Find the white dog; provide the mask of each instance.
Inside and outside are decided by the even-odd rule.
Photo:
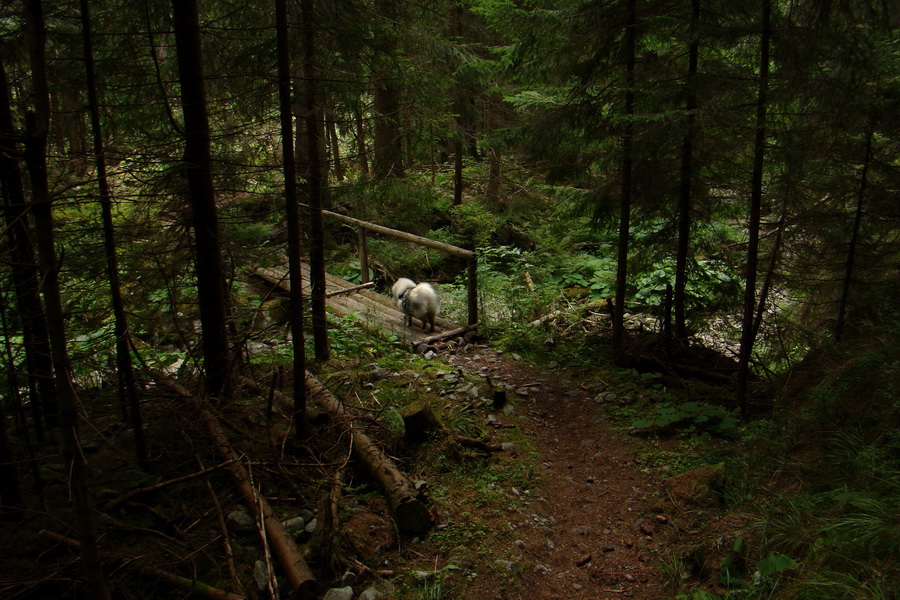
[[[408,278],[399,278],[393,286],[391,292],[393,298],[397,304],[398,309],[403,310],[402,301],[407,292],[417,286],[416,283]]]
[[[430,331],[434,333],[434,323],[440,307],[437,294],[434,288],[430,285],[426,283],[421,283],[405,292],[400,301],[401,307],[405,315],[406,325],[411,327],[413,318],[419,319],[422,323],[422,329],[426,329],[426,322],[430,327]]]

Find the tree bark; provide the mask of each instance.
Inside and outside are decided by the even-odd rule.
[[[340,153],[340,141],[334,119],[331,117],[326,121],[331,157],[330,163],[333,164],[334,173],[336,181],[341,182],[345,179],[344,171]]]
[[[231,363],[226,319],[228,298],[221,254],[221,243],[211,166],[211,142],[203,73],[199,18],[197,0],[172,0],[174,26],[184,125],[185,150],[184,161],[191,202],[199,303],[206,384],[206,391],[210,398],[222,400],[231,396]]]
[[[26,158],[32,185],[32,206],[38,243],[38,256],[43,279],[41,288],[45,303],[51,355],[59,393],[59,415],[63,441],[63,452],[70,475],[71,493],[75,510],[76,527],[81,545],[81,562],[89,597],[105,600],[110,598],[102,570],[92,509],[92,500],[87,480],[87,467],[78,436],[78,401],[72,381],[59,281],[59,263],[55,247],[53,219],[47,174],[46,156],[49,116],[49,95],[46,71],[45,48],[46,34],[41,0],[26,0],[26,20],[36,113],[27,115]]]
[[[37,441],[44,441],[44,422],[55,427],[58,417],[58,394],[54,377],[46,318],[40,293],[40,278],[30,232],[28,206],[26,201],[21,171],[16,157],[21,155],[15,140],[22,138],[15,131],[12,115],[11,93],[0,53],[0,186],[3,192],[3,205],[10,255],[12,279],[16,297],[16,308],[21,320],[26,360],[31,410]]]
[[[361,113],[357,113],[356,118],[356,133],[357,151],[360,171],[365,176],[369,176],[369,164],[364,123]]]
[[[747,397],[750,361],[755,338],[753,325],[756,300],[756,286],[758,263],[759,233],[761,216],[763,175],[766,140],[766,122],[769,69],[771,0],[762,0],[760,54],[753,165],[748,223],[748,241],[746,267],[746,279],[737,383],[737,401],[743,416],[747,415],[748,402]]]
[[[131,356],[131,337],[121,292],[110,188],[108,183],[97,90],[89,5],[88,0],[81,0],[81,17],[87,87],[93,150],[96,166],[103,227],[104,245],[114,318],[114,330],[116,346],[116,359],[120,400],[123,407],[128,407],[123,412],[128,413],[135,438],[135,446],[138,462],[145,469],[149,468],[140,401]]]
[[[627,0],[627,17],[624,42],[625,58],[625,99],[624,116],[625,122],[622,143],[622,172],[620,210],[618,240],[616,286],[615,303],[612,320],[613,330],[613,347],[617,352],[622,349],[625,337],[624,312],[626,296],[631,204],[632,200],[632,172],[634,127],[633,123],[634,103],[634,81],[636,33],[636,0]]]
[[[335,420],[347,422],[347,426],[351,434],[352,448],[356,456],[380,485],[385,495],[398,527],[402,531],[419,535],[429,530],[433,523],[433,517],[425,504],[421,501],[415,488],[376,444],[366,435],[353,425],[349,415],[340,402],[311,375],[307,374],[307,386],[312,397],[331,413]]]
[[[324,206],[324,186],[321,169],[321,152],[322,124],[319,114],[317,91],[317,72],[315,48],[315,17],[313,0],[301,0],[301,10],[303,22],[301,29],[301,40],[303,51],[304,88],[303,93],[303,120],[306,130],[306,147],[309,158],[307,179],[310,250],[311,308],[315,358],[323,362],[330,357],[325,295],[324,227],[322,213]]]
[[[863,213],[863,207],[868,185],[868,172],[872,157],[872,141],[874,133],[871,126],[866,134],[866,140],[864,158],[860,175],[860,180],[851,236],[848,246],[847,259],[838,312],[838,317],[835,329],[835,338],[838,342],[842,341],[846,320],[846,315],[855,266],[859,234]]]
[[[374,134],[374,163],[373,168],[375,176],[380,179],[391,177],[404,177],[402,145],[402,136],[400,130],[400,92],[397,80],[392,72],[396,42],[395,28],[400,26],[398,21],[397,0],[376,0],[376,9],[387,24],[381,42],[383,50],[382,55],[376,58],[377,66],[375,75],[374,102],[375,119]]]
[[[306,404],[306,388],[302,380],[305,376],[306,366],[302,281],[302,236],[297,188],[297,177],[293,138],[293,122],[291,108],[291,69],[288,35],[287,0],[276,0],[276,40],[279,86],[279,103],[283,156],[283,167],[288,235],[289,289],[289,309],[292,346],[294,382],[293,391],[293,416],[296,436],[303,437],[307,436]]]
[[[678,237],[673,305],[674,309],[675,335],[679,341],[686,344],[687,338],[685,299],[690,243],[692,200],[692,181],[693,143],[695,128],[697,104],[695,85],[698,69],[699,47],[699,27],[701,0],[692,0],[692,15],[690,25],[690,34],[689,61],[686,85],[685,111],[686,115],[685,131],[682,143],[682,158],[680,172],[680,189],[678,211]]]

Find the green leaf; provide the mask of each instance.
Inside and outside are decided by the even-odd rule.
[[[761,575],[766,576],[781,572],[788,569],[795,569],[799,567],[798,563],[786,555],[774,552],[770,552],[768,556],[757,564],[757,569]]]

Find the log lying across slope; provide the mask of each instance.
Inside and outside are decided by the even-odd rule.
[[[258,493],[251,483],[249,474],[221,428],[217,419],[202,401],[193,396],[189,391],[177,383],[166,377],[158,375],[155,379],[189,401],[191,408],[204,424],[215,446],[215,451],[228,466],[244,505],[257,521],[263,523],[269,544],[282,567],[293,592],[293,597],[302,600],[311,600],[318,596],[319,585],[293,538],[276,517],[265,497]]]
[[[312,399],[322,405],[336,420],[346,422],[352,437],[352,447],[355,455],[377,481],[384,493],[399,529],[405,533],[418,534],[428,531],[433,523],[433,516],[413,485],[374,442],[353,424],[352,419],[339,400],[308,372],[306,378],[306,385]]]

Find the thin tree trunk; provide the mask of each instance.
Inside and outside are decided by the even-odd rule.
[[[5,429],[4,406],[8,404],[13,407],[20,442],[25,447],[36,490],[43,491],[43,484],[34,449],[26,423],[19,387],[16,365],[11,342],[12,337],[7,318],[6,301],[0,310],[0,323],[4,340],[4,357],[7,369],[8,403],[0,402],[0,428],[4,428],[2,435],[6,438],[8,434]],[[0,503],[12,507],[12,514],[17,515],[19,509],[22,505],[22,500],[16,463],[12,461],[11,447],[8,451],[4,450],[5,459],[0,459],[0,486],[4,486],[6,491],[0,491]],[[8,447],[8,440],[4,442]]]
[[[368,176],[369,174],[369,165],[367,148],[366,143],[365,129],[363,119],[361,114],[356,114],[356,136],[359,167],[363,175]]]
[[[454,188],[453,205],[458,206],[462,204],[463,190],[463,143],[461,139],[457,138],[454,142]],[[458,129],[457,134],[458,136],[462,134]]]
[[[58,401],[45,315],[40,292],[40,278],[30,232],[29,218],[21,171],[16,157],[21,156],[15,140],[19,139],[14,127],[11,104],[11,93],[0,53],[0,187],[3,193],[4,211],[11,262],[11,271],[16,297],[16,307],[21,320],[27,368],[31,410],[37,441],[44,441],[44,422],[54,427],[58,418]]]
[[[324,227],[322,213],[324,205],[324,185],[321,174],[321,153],[322,125],[317,104],[317,74],[315,48],[315,17],[313,0],[301,0],[301,10],[303,22],[301,29],[301,40],[304,64],[303,119],[306,124],[306,145],[309,156],[308,193],[310,240],[310,252],[311,305],[315,358],[321,361],[328,360],[330,354],[325,295]]]
[[[748,241],[742,331],[739,356],[737,401],[743,416],[747,416],[748,404],[747,394],[750,361],[755,338],[753,325],[756,300],[756,286],[758,263],[759,236],[762,200],[762,186],[766,140],[766,122],[769,69],[771,0],[762,0],[762,10],[758,94],[756,114],[754,150],[748,225]]]
[[[10,444],[6,423],[6,417],[4,407],[5,402],[0,402],[0,513],[18,518],[21,514],[23,503],[19,482],[19,477]]]
[[[404,173],[402,146],[402,137],[400,131],[400,94],[397,81],[391,72],[396,42],[396,35],[392,29],[399,27],[397,6],[398,0],[375,0],[376,8],[380,16],[387,22],[391,31],[385,32],[382,44],[384,55],[377,57],[378,63],[374,93],[375,124],[374,129],[374,149],[375,153],[373,169],[377,178],[396,177],[403,177]]]
[[[866,141],[864,159],[860,175],[860,179],[853,225],[848,250],[846,267],[839,305],[838,316],[835,332],[835,339],[839,342],[841,341],[846,323],[846,315],[855,266],[859,234],[863,212],[864,201],[868,185],[868,170],[871,162],[872,150],[873,129],[870,127],[866,135]]]
[[[303,437],[307,435],[306,407],[307,399],[305,381],[306,365],[301,267],[302,261],[302,237],[297,187],[297,178],[293,139],[293,122],[291,108],[291,70],[288,40],[287,0],[275,0],[276,22],[276,42],[279,84],[279,106],[280,112],[288,237],[289,280],[290,284],[289,302],[290,327],[292,339],[294,384],[293,389],[293,415],[296,436]]]
[[[487,149],[489,164],[489,176],[486,191],[486,197],[493,202],[498,202],[500,195],[501,173],[501,155],[499,150],[492,146]]]
[[[625,34],[625,100],[624,115],[625,123],[622,144],[622,171],[620,211],[618,239],[616,286],[615,303],[613,314],[613,346],[616,351],[621,350],[624,344],[625,333],[624,324],[624,311],[626,296],[628,256],[630,229],[630,216],[632,196],[632,173],[634,125],[632,119],[634,112],[634,87],[636,16],[635,0],[627,0],[627,18]]]
[[[227,295],[221,252],[221,242],[211,167],[211,142],[205,92],[197,0],[172,0],[174,26],[184,125],[185,150],[184,163],[191,201],[198,291],[207,395],[215,401],[230,398],[231,359],[227,331],[226,315]]]
[[[769,293],[779,259],[787,210],[786,207],[782,210],[782,214],[776,227],[776,235],[768,268],[759,295],[753,327],[753,337],[756,338],[760,329]]]
[[[116,356],[119,391],[123,407],[127,405],[135,440],[138,463],[145,469],[149,468],[140,403],[130,351],[131,347],[131,338],[121,290],[113,220],[111,195],[107,177],[95,73],[90,14],[88,0],[81,0],[81,16],[88,98],[92,135],[93,152],[95,157],[104,235],[104,246],[115,322]]]
[[[329,145],[331,153],[331,162],[333,166],[335,178],[338,182],[344,181],[345,177],[342,161],[341,160],[339,138],[336,128],[335,122],[331,117],[327,121],[327,126],[328,136],[330,143]]]
[[[28,33],[31,68],[36,112],[27,116],[26,159],[32,183],[32,209],[35,219],[40,267],[43,276],[42,291],[45,303],[52,361],[58,384],[60,425],[63,439],[63,451],[70,476],[71,493],[75,510],[75,517],[81,548],[81,560],[88,596],[102,600],[108,599],[109,595],[102,569],[92,511],[92,500],[87,482],[87,467],[78,436],[78,400],[72,382],[59,282],[59,262],[55,248],[54,229],[46,166],[47,132],[50,113],[45,54],[46,33],[41,0],[26,0],[26,29]]]
[[[690,28],[689,66],[687,75],[685,108],[686,114],[685,133],[683,137],[679,203],[678,212],[678,238],[674,294],[675,336],[683,343],[687,341],[685,300],[688,262],[690,245],[692,198],[692,175],[693,147],[697,107],[695,85],[698,68],[699,46],[698,36],[701,0],[692,0],[692,14]]]

